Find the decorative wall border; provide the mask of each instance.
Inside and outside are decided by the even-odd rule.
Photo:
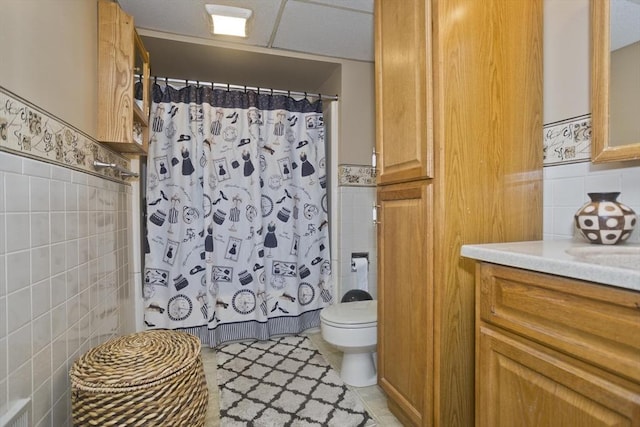
[[[116,171],[110,168],[103,168],[96,170],[93,165],[94,160],[109,163],[113,163],[125,169],[129,169],[129,160],[106,147],[67,123],[0,86],[0,150],[66,167],[120,182],[125,182]]]
[[[543,140],[544,166],[581,162],[582,161],[589,161],[591,157],[591,117],[589,113],[584,115],[575,117],[551,123],[544,125]]]
[[[351,165],[345,164],[338,166],[338,186],[351,186],[376,187],[376,171],[372,166],[366,165]]]

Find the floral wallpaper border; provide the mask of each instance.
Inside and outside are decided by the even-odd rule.
[[[346,164],[338,166],[338,186],[362,186],[367,187],[376,186],[376,171],[372,166],[366,165],[351,165]]]
[[[591,117],[589,113],[581,116],[571,118],[551,123],[544,125],[543,140],[544,166],[572,163],[583,161],[589,161],[591,157]]]
[[[89,137],[77,129],[0,86],[0,150],[78,170],[119,182],[125,182],[113,168],[94,168],[93,164],[94,160],[117,165],[125,169],[129,169],[129,160]]]

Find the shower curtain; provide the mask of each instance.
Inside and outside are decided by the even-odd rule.
[[[204,345],[215,347],[225,342],[250,339],[267,339],[272,336],[297,333],[319,325],[319,311],[332,301],[327,204],[324,127],[321,102],[249,91],[230,91],[192,85],[180,89],[153,84],[146,190],[147,209],[144,280],[144,322],[148,328],[179,329],[198,336]]]

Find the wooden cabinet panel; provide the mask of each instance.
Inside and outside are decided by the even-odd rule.
[[[640,382],[640,293],[556,276],[483,263],[478,272],[480,279],[480,319],[540,342],[631,380]]]
[[[431,231],[431,221],[428,208],[432,200],[431,185],[423,180],[418,182],[381,187],[378,192],[379,214],[378,236],[379,242],[378,260],[380,268],[378,279],[378,306],[379,310],[378,333],[378,368],[379,384],[395,404],[389,407],[398,417],[413,425],[422,425],[424,396],[427,378],[432,376],[432,355],[433,341],[431,336],[425,332],[433,327],[433,313],[429,303],[432,299],[433,288],[430,277]]]
[[[468,427],[474,424],[474,262],[459,257],[462,244],[540,239],[542,230],[542,0],[383,0],[375,2],[376,56],[376,112],[380,217],[378,258],[379,314],[379,383],[388,395],[389,407],[405,424],[444,427]],[[426,350],[421,363],[418,354]],[[427,232],[415,224],[425,224]]]
[[[99,22],[98,31],[98,74],[98,122],[96,139],[107,144],[116,151],[135,154],[143,154],[147,152],[148,145],[149,91],[149,78],[150,72],[149,55],[135,29],[133,18],[124,12],[117,3],[105,0],[99,0],[98,5]],[[141,76],[140,80],[143,86],[142,101],[136,101],[134,91],[137,75]]]
[[[477,403],[480,410],[476,425],[490,427],[540,427],[575,427],[638,426],[640,388],[637,384],[611,381],[604,376],[599,376],[557,353],[537,346],[522,339],[510,337],[494,330],[480,326],[479,336],[479,354],[477,384]]]
[[[529,427],[640,426],[640,421],[640,312],[637,307],[640,302],[640,292],[599,285],[593,283],[480,262],[476,270],[476,425],[480,427],[522,426]]]
[[[430,105],[432,80],[430,43],[431,31],[430,2],[423,0],[405,0],[401,1],[375,1],[376,31],[376,56],[375,61],[376,83],[376,115],[377,139],[376,150],[378,154],[378,183],[383,184],[432,177],[433,150],[432,143],[432,110]]]

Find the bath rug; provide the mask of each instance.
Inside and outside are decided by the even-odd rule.
[[[288,336],[270,340],[230,344],[216,349],[217,375],[220,400],[220,427],[252,426],[259,427],[305,426],[367,427],[376,425],[357,395],[346,387],[338,373],[332,369],[308,338],[303,336]]]

